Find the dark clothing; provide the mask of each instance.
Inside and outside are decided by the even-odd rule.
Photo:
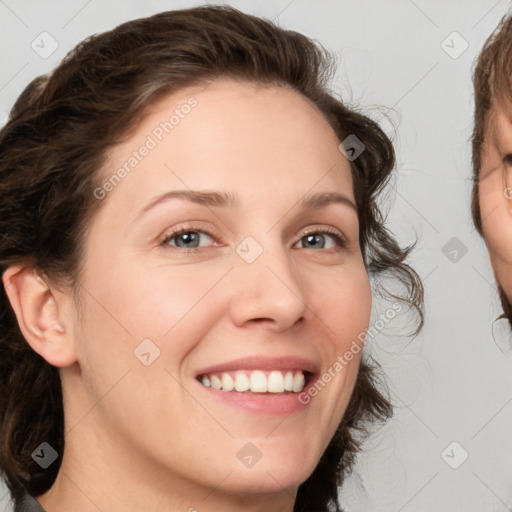
[[[16,503],[14,510],[14,512],[45,512],[41,506],[36,499],[29,494],[25,493],[21,500]]]

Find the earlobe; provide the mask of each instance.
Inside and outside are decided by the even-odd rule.
[[[76,362],[76,356],[73,341],[70,335],[73,330],[65,327],[70,324],[71,318],[65,318],[64,308],[59,308],[59,304],[55,299],[54,292],[45,280],[31,266],[13,265],[6,270],[2,277],[4,288],[16,316],[21,332],[34,351],[40,355],[49,363],[58,367],[66,367]]]

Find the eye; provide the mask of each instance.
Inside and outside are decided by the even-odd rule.
[[[346,239],[334,229],[325,229],[319,230],[311,231],[302,237],[299,241],[303,248],[310,248],[331,249],[334,247],[344,248],[346,244]],[[334,242],[329,243],[329,239]]]
[[[204,247],[204,244],[201,246],[201,239],[210,239],[210,244],[214,240],[212,235],[206,231],[189,227],[184,227],[165,236],[160,245],[168,248],[177,249],[182,249],[185,251],[195,252],[201,247]],[[300,248],[312,249],[331,249],[335,247],[342,248],[346,246],[346,238],[336,230],[332,229],[316,229],[309,232],[302,236],[298,243]]]
[[[212,236],[207,232],[190,228],[182,228],[168,235],[162,240],[161,245],[174,247],[184,249],[196,249],[200,247],[201,238],[205,237],[213,240]],[[175,241],[175,244],[171,244],[172,241]]]

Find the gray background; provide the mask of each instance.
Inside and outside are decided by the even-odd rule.
[[[507,0],[428,1],[424,0],[362,1],[250,0],[226,2],[244,11],[277,20],[281,25],[313,37],[341,58],[336,84],[346,100],[359,104],[393,136],[398,156],[398,175],[388,199],[391,227],[404,243],[419,240],[411,262],[425,281],[427,322],[423,333],[412,342],[396,334],[413,318],[400,316],[369,346],[386,371],[395,408],[395,417],[372,438],[341,494],[346,511],[503,511],[512,506],[512,354],[498,347],[507,342],[505,334],[493,341],[491,325],[500,310],[485,247],[471,225],[469,208],[471,181],[469,138],[472,124],[471,68],[482,43],[511,6]],[[124,21],[165,10],[196,5],[204,2],[81,0],[62,1],[0,0],[0,124],[5,121],[8,111],[22,89],[34,76],[51,70],[72,47],[88,35],[109,29]],[[30,45],[45,30],[58,42],[58,49],[45,60]],[[7,506],[6,490],[0,487],[0,509]],[[376,301],[375,314],[386,306]],[[470,455],[461,465],[466,451]]]

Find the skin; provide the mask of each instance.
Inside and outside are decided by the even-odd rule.
[[[112,510],[235,511],[292,511],[298,487],[313,471],[342,418],[354,386],[361,355],[357,354],[302,411],[285,416],[254,413],[216,401],[194,378],[199,369],[243,357],[295,355],[315,360],[324,373],[370,323],[371,289],[359,245],[359,226],[356,210],[345,203],[331,203],[319,209],[303,210],[298,203],[307,194],[336,191],[355,203],[350,166],[338,148],[340,142],[320,111],[301,95],[282,86],[263,87],[224,78],[204,87],[190,87],[160,100],[129,138],[112,150],[102,174],[107,180],[173,111],[193,96],[199,104],[106,197],[88,232],[81,284],[83,292],[81,316],[68,290],[58,288],[25,266],[11,266],[2,278],[24,335],[35,351],[60,370],[64,393],[66,443],[62,466],[53,488],[37,498],[47,512]],[[227,191],[238,197],[239,207],[205,207],[180,198],[164,202],[136,220],[138,211],[163,192],[188,189]],[[182,227],[206,231],[197,250],[186,252],[176,239],[161,245],[163,237]],[[133,354],[134,349],[147,337],[162,351],[150,366],[144,366]],[[235,248],[250,235],[264,251],[252,264],[239,257]],[[242,464],[236,454],[249,441],[261,451],[261,460],[250,469]],[[329,235],[308,247],[307,232],[322,234],[329,227],[347,239],[342,247]]]
[[[494,100],[489,115],[485,138],[481,154],[482,163],[480,176],[479,195],[483,234],[486,245],[488,249],[493,270],[497,281],[503,288],[509,300],[512,299],[512,227],[512,158],[507,158],[507,155],[512,155],[512,104],[507,101],[499,101]]]

